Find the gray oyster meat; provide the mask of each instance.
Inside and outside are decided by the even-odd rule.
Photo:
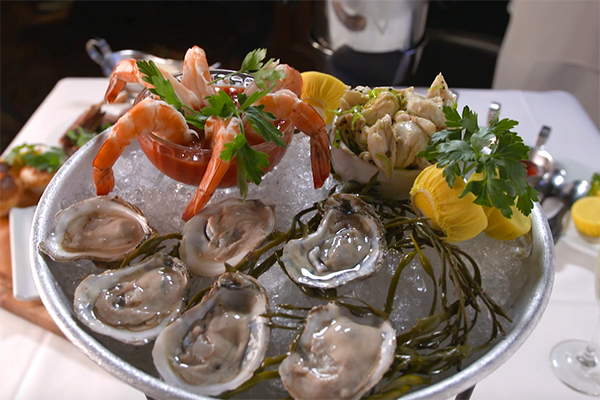
[[[55,217],[55,226],[51,235],[39,245],[39,250],[57,261],[71,261],[79,259],[88,259],[105,262],[111,262],[122,261],[144,241],[157,231],[150,225],[140,209],[118,197],[99,196],[86,199],[58,212]]]
[[[312,308],[308,315],[306,325],[300,337],[279,367],[279,372],[283,384],[294,399],[358,399],[377,384],[393,363],[396,346],[396,333],[389,322],[371,313],[358,314],[343,306],[331,302]]]
[[[89,275],[77,287],[74,294],[74,309],[78,319],[95,332],[112,337],[125,343],[143,345],[155,339],[164,328],[181,314],[186,296],[189,274],[185,266],[177,259],[158,252],[141,262],[121,269],[109,270],[97,275]]]
[[[234,266],[239,262],[251,251],[258,247],[275,228],[275,217],[272,206],[268,206],[257,200],[245,200],[231,198],[208,206],[186,223],[183,229],[183,235],[179,251],[182,260],[194,275],[209,277],[217,276],[225,272],[225,263]]]
[[[190,309],[160,333],[154,345],[152,354],[155,367],[165,381],[199,395],[216,395],[237,388],[253,376],[254,371],[261,365],[266,353],[270,337],[269,318],[265,316],[269,309],[267,293],[257,280],[247,275],[237,272],[228,272],[221,275],[208,293],[199,304]]]
[[[385,237],[385,230],[378,216],[370,206],[355,195],[338,193],[329,197],[324,205],[323,219],[315,232],[297,240],[291,240],[285,245],[281,259],[290,278],[299,284],[322,289],[334,288],[359,279],[363,279],[375,273],[380,267],[387,252]]]

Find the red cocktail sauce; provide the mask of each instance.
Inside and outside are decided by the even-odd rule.
[[[152,134],[140,136],[138,140],[143,151],[154,166],[166,175],[175,180],[185,184],[197,186],[202,179],[209,161],[212,156],[212,152],[209,148],[210,144],[205,141],[202,136],[185,146],[169,142]],[[272,170],[279,162],[287,150],[269,142],[265,142],[260,135],[250,133],[246,126],[246,139],[253,148],[267,154],[269,158],[269,166],[264,169],[266,173]],[[237,169],[236,160],[234,159],[219,186],[221,188],[237,186]],[[290,142],[295,128],[292,124],[286,121],[275,121],[275,125],[284,134],[283,138],[287,146]],[[231,98],[237,101],[237,97],[245,89],[238,87],[218,87],[217,90],[225,90]]]

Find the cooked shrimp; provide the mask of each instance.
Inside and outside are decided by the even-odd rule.
[[[143,80],[143,75],[137,66],[137,61],[132,59],[126,59],[120,61],[114,69],[111,75],[108,88],[105,94],[105,101],[110,103],[114,101],[118,95],[124,88],[127,83],[138,83],[143,85],[147,88],[153,88],[153,85]],[[165,71],[159,68],[159,70],[162,74],[172,85],[179,99],[187,106],[194,109],[199,110],[201,102],[193,91],[187,88],[172,75]]]
[[[276,61],[270,64],[268,68],[274,68],[284,72],[286,76],[281,81],[280,79],[273,90],[273,93],[282,89],[286,89],[290,90],[300,97],[302,92],[303,82],[302,77],[300,72],[292,67],[286,64],[279,64],[279,61]],[[259,89],[254,82],[246,88],[245,93],[248,97]]]
[[[329,177],[330,171],[330,152],[327,132],[326,132],[324,120],[314,108],[307,103],[303,102],[295,93],[287,89],[283,89],[278,91],[267,94],[260,99],[257,103],[265,106],[265,111],[273,113],[279,119],[284,120],[288,120],[301,131],[310,137],[311,159],[311,163],[314,187],[318,188],[322,187],[325,181]]]
[[[226,161],[221,158],[221,153],[225,147],[225,144],[233,141],[235,137],[240,131],[240,121],[237,117],[226,120],[219,117],[212,116],[206,122],[205,129],[207,133],[212,139],[212,155],[202,179],[191,200],[187,206],[182,216],[183,220],[187,221],[199,212],[206,205],[213,195],[230,166],[230,162]]]
[[[182,114],[163,101],[147,98],[134,106],[117,121],[93,161],[93,177],[97,195],[107,195],[114,187],[114,178],[112,167],[127,146],[135,139],[141,135],[149,133],[154,133],[158,136],[175,143],[189,143],[194,132],[190,130]]]
[[[210,70],[204,50],[197,46],[192,46],[186,53],[183,66],[182,85],[192,91],[200,101],[202,107],[209,105],[205,98],[216,93],[213,86],[209,84],[211,77]]]

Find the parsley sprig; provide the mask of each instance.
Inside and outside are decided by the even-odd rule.
[[[78,126],[73,129],[69,130],[66,135],[73,141],[74,146],[80,148],[86,143],[94,137],[112,125],[111,123],[107,122],[94,131],[85,128],[81,126]]]
[[[529,148],[516,133],[511,130],[519,123],[509,119],[499,120],[496,115],[488,126],[478,127],[477,114],[465,106],[461,116],[454,105],[453,107],[444,106],[447,129],[438,132],[433,135],[427,148],[419,153],[419,157],[424,157],[432,162],[437,162],[439,168],[444,168],[444,177],[451,188],[456,176],[466,178],[472,171],[481,175],[481,180],[470,180],[461,195],[461,197],[470,192],[476,196],[474,203],[499,209],[506,218],[510,218],[512,214],[511,206],[515,205],[525,215],[529,215],[537,198],[537,192],[528,183],[526,177],[526,166],[522,161],[528,158]]]
[[[153,61],[138,61],[137,65],[140,71],[144,75],[142,79],[154,86],[150,91],[182,113],[188,123],[200,129],[204,129],[206,121],[210,116],[217,116],[225,119],[232,118],[246,119],[253,129],[261,135],[266,141],[270,141],[283,148],[286,144],[282,138],[283,134],[270,122],[277,119],[272,113],[264,111],[264,105],[253,105],[261,98],[272,91],[278,81],[286,77],[285,73],[270,67],[274,60],[263,61],[266,57],[266,49],[258,49],[251,52],[245,57],[240,70],[208,83],[212,84],[227,77],[240,73],[246,73],[252,75],[259,90],[248,96],[239,93],[237,103],[224,91],[219,91],[215,94],[207,97],[209,105],[201,110],[195,110],[185,105],[178,97],[171,83],[162,74]],[[230,162],[235,156],[237,160],[237,173],[238,187],[242,197],[246,198],[248,191],[248,180],[257,185],[261,183],[264,173],[263,168],[268,167],[269,163],[267,154],[255,150],[247,142],[243,124],[240,124],[240,132],[231,143],[227,143],[220,156],[224,160]]]
[[[13,168],[18,171],[25,166],[29,166],[45,172],[52,173],[56,172],[63,164],[66,160],[67,157],[62,149],[57,147],[51,147],[47,150],[44,151],[44,146],[36,144],[23,144],[12,149],[3,160]]]
[[[285,72],[269,67],[276,61],[272,58],[265,62],[267,49],[262,49],[256,49],[248,53],[242,62],[240,70],[221,77],[209,83],[211,84],[240,73],[244,73],[252,75],[255,83],[259,89],[265,90],[269,86],[277,85],[276,83],[286,77]]]
[[[600,173],[596,172],[595,172],[592,177],[591,183],[590,185],[590,189],[587,195],[588,196],[593,196],[600,195]]]

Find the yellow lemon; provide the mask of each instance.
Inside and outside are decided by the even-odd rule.
[[[414,183],[410,193],[413,206],[422,214],[429,218],[433,227],[445,233],[447,242],[455,243],[473,238],[483,231],[487,226],[487,219],[482,207],[474,203],[475,196],[471,193],[459,198],[466,185],[462,178],[457,176],[451,189],[443,176],[443,170],[434,165],[426,168],[419,174]]]
[[[484,231],[488,237],[500,240],[512,240],[530,231],[531,227],[531,220],[530,216],[526,216],[515,206],[511,206],[512,214],[510,219],[503,216],[500,210],[493,207],[482,206],[485,214],[487,218],[488,224]],[[476,180],[480,180],[483,178],[483,174],[475,173],[469,178],[469,181]]]
[[[327,125],[333,121],[334,115],[331,111],[339,109],[341,96],[350,88],[341,81],[333,76],[328,74],[315,71],[309,71],[301,73],[303,84],[301,99],[319,110],[322,114]]]
[[[488,225],[484,232],[490,237],[501,240],[511,240],[525,234],[531,230],[531,220],[530,216],[526,216],[519,210],[515,206],[511,206],[512,214],[510,219],[503,216],[500,210],[492,207],[483,207],[488,219]]]
[[[594,237],[600,237],[600,197],[596,196],[589,196],[577,200],[573,205],[571,209],[571,215],[578,231],[582,234]]]

